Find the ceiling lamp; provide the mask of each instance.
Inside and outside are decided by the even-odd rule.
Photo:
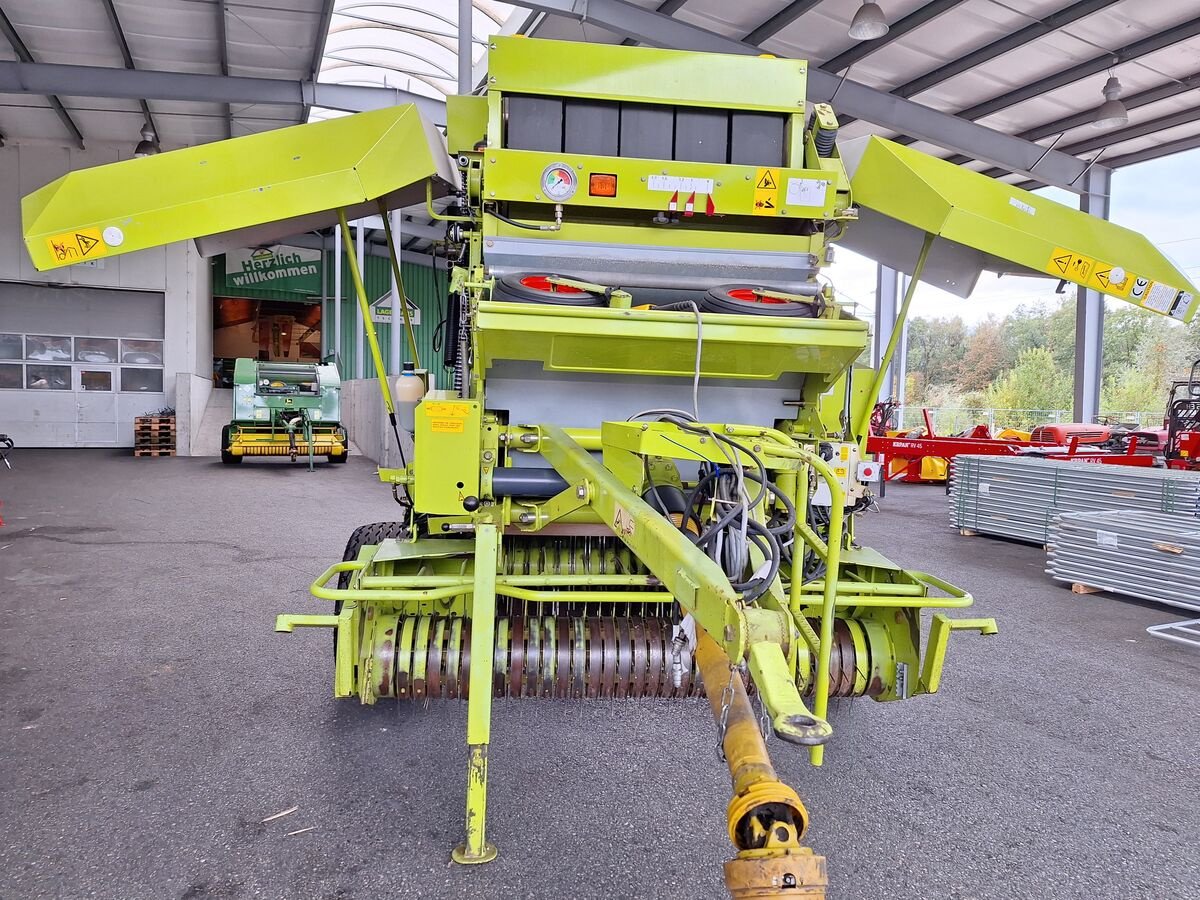
[[[136,146],[134,152],[134,157],[138,158],[158,154],[160,150],[155,131],[150,123],[145,122],[140,132],[142,139]]]
[[[1128,110],[1123,102],[1119,99],[1122,89],[1119,79],[1114,75],[1110,75],[1102,90],[1104,101],[1096,111],[1092,123],[1093,127],[1101,129],[1125,125],[1129,120]]]
[[[889,27],[881,7],[873,0],[864,0],[862,5],[855,14],[851,23],[848,33],[849,37],[856,40],[871,40],[881,38],[888,33]]]

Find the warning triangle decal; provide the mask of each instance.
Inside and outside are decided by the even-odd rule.
[[[1072,259],[1072,254],[1064,254],[1064,255],[1053,257],[1052,261],[1062,274],[1066,274],[1069,265]]]
[[[766,171],[757,184],[757,189],[764,190],[772,190],[777,189],[778,185],[770,171]]]
[[[86,256],[99,242],[96,238],[76,233],[75,237],[80,249],[82,255]]]

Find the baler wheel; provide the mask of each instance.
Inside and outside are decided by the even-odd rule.
[[[225,425],[222,430],[221,445],[221,457],[223,464],[230,465],[234,465],[242,463],[244,456],[235,455],[230,452],[231,442],[231,429],[229,425]]]
[[[493,293],[493,299],[500,301],[546,304],[579,307],[602,307],[608,305],[605,296],[599,293],[565,285],[559,285],[549,280],[556,275],[542,273],[521,273],[502,277],[498,280]]]
[[[700,310],[704,312],[749,315],[763,315],[799,318],[816,318],[820,312],[820,304],[789,300],[764,295],[762,291],[771,289],[751,285],[729,284],[710,289],[700,300]]]
[[[381,543],[384,539],[405,537],[408,532],[403,522],[380,522],[359,526],[353,531],[348,539],[342,558],[343,562],[355,560],[363,547]],[[339,575],[337,586],[339,590],[349,588],[351,572],[344,572]],[[341,614],[342,600],[336,600],[334,607],[335,614]],[[337,645],[337,630],[333,629],[333,638],[335,653]],[[345,462],[348,453],[340,459]]]

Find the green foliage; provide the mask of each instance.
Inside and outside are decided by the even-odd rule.
[[[1022,306],[1002,319],[989,318],[969,328],[961,319],[913,319],[909,325],[907,394],[909,405],[1045,410],[1068,410],[1072,407],[1076,303],[1070,300],[1051,306]],[[1200,318],[1186,327],[1126,305],[1110,304],[1105,314],[1102,409],[1118,413],[1139,413],[1151,422],[1162,413],[1172,381],[1186,377],[1193,359],[1200,358]],[[1005,422],[1014,426],[1040,424]]]

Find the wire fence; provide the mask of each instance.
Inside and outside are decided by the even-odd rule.
[[[968,431],[981,424],[987,425],[994,433],[1007,428],[1028,431],[1040,425],[1074,422],[1071,410],[1008,409],[986,408],[948,408],[929,408],[935,432],[940,435],[953,435]],[[1101,420],[1112,424],[1121,423],[1141,428],[1160,428],[1163,424],[1163,411],[1106,411],[1101,413]],[[906,430],[923,428],[925,424],[922,406],[905,406],[898,411],[899,429]]]

